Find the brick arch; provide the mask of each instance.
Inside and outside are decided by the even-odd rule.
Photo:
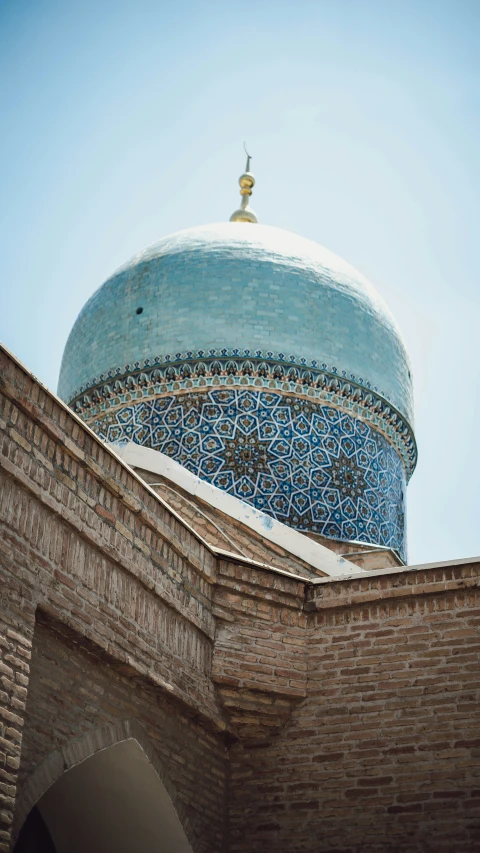
[[[128,719],[94,729],[77,738],[71,740],[61,747],[52,751],[36,768],[25,782],[17,796],[17,803],[12,838],[14,844],[30,811],[38,802],[46,791],[67,771],[99,752],[127,740],[135,740],[143,752],[162,783],[174,807],[186,836],[194,850],[194,833],[189,818],[177,793],[176,788],[142,726],[134,719]]]

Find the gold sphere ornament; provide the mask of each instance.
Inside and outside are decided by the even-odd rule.
[[[242,198],[241,205],[230,217],[230,222],[237,222],[258,223],[257,216],[249,204],[250,197],[252,194],[252,190],[255,184],[255,179],[250,170],[251,157],[246,150],[247,160],[245,172],[239,177],[240,193]]]

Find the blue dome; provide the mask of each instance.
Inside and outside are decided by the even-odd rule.
[[[167,237],[123,266],[91,297],[78,317],[67,342],[60,372],[59,393],[89,424],[99,436],[112,443],[129,439],[171,456],[194,473],[298,529],[336,539],[381,545],[405,554],[405,489],[417,459],[412,427],[412,384],[407,354],[399,332],[387,307],[362,275],[333,254],[313,242],[272,227],[234,222],[189,229]]]
[[[178,231],[138,255],[119,270],[90,298],[78,317],[67,342],[60,372],[59,395],[69,403],[82,389],[90,387],[110,371],[150,359],[194,351],[247,349],[316,363],[368,385],[388,400],[412,423],[412,385],[408,359],[402,337],[387,306],[366,279],[350,265],[316,243],[271,226],[224,223]]]

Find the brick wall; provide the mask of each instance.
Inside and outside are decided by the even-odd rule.
[[[22,736],[28,682],[34,619],[34,611],[28,591],[24,590],[20,584],[13,579],[7,579],[0,563],[0,851],[9,851],[10,829],[13,819],[21,752]]]
[[[227,713],[237,735],[255,743],[271,738],[285,722],[294,706],[304,699],[306,692],[306,673],[307,669],[305,635],[307,618],[303,610],[305,584],[286,573],[282,575],[232,561],[220,560],[214,599],[214,611],[217,621],[212,677],[218,688],[219,699]]]
[[[309,597],[307,698],[294,712],[275,742],[265,747],[234,746],[232,757],[231,826],[231,853],[239,851],[352,851],[475,851],[480,846],[480,800],[479,655],[480,651],[479,564],[409,572],[310,586]]]
[[[207,729],[187,716],[180,705],[170,700],[146,680],[125,675],[114,659],[98,658],[96,647],[85,645],[83,638],[65,630],[63,625],[48,620],[40,613],[35,630],[33,646],[31,678],[25,716],[25,731],[19,780],[22,791],[29,797],[23,786],[42,762],[55,763],[61,750],[91,732],[97,749],[105,745],[99,741],[99,732],[126,721],[134,720],[143,730],[158,758],[161,776],[167,783],[174,805],[190,838],[194,850],[208,852],[223,849],[223,822],[226,778],[223,741],[218,733]],[[47,769],[45,776],[51,784]]]
[[[373,573],[349,580],[302,579],[287,571],[256,566],[244,558],[220,559],[204,540],[126,467],[6,353],[0,356],[0,851],[8,851],[15,806],[19,823],[48,782],[49,755],[69,766],[88,754],[88,739],[136,736],[160,775],[164,774],[195,853],[256,851],[374,853],[381,851],[474,851],[480,845],[479,601],[480,562]]]
[[[203,544],[105,449],[40,388],[17,368],[14,383],[0,402],[0,415],[6,423],[1,459],[1,521],[4,530],[2,564],[11,577],[31,591],[35,605],[60,615],[63,621],[141,672],[168,684],[170,690],[193,705],[201,705],[213,718],[217,715],[212,687],[208,677],[214,628],[210,600],[215,571],[215,558]],[[3,385],[8,385],[8,370],[16,366],[7,362],[4,366]],[[31,404],[35,391],[44,397]]]
[[[94,650],[97,657],[119,666],[135,691],[138,680],[179,703],[203,722],[205,732],[224,732],[227,726],[217,702],[210,675],[215,624],[210,607],[216,568],[215,556],[196,535],[88,432],[56,400],[6,354],[0,354],[0,426],[3,434],[0,449],[0,574],[2,602],[0,724],[1,831],[0,848],[8,851],[15,795],[22,796],[16,780],[22,745],[22,731],[32,731],[24,721],[24,706],[29,673],[28,662],[36,612],[41,612]],[[216,796],[215,813],[204,812],[213,833],[223,821],[222,799]],[[45,748],[49,745],[46,730],[51,724],[55,732],[55,717],[48,716],[44,728]],[[212,836],[206,836],[196,849],[211,850]],[[24,781],[34,765],[26,759],[20,782]],[[223,763],[224,746],[217,743]]]

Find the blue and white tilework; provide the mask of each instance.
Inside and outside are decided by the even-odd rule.
[[[405,471],[398,454],[386,438],[362,420],[338,408],[323,405],[291,395],[236,388],[166,395],[113,410],[89,422],[93,429],[106,441],[117,442],[127,439],[165,453],[197,475],[295,528],[343,540],[365,542],[395,549],[405,558],[404,509],[406,482]]]
[[[187,390],[222,386],[251,386],[292,393],[301,397],[306,396],[315,401],[334,404],[368,422],[384,435],[394,446],[402,459],[408,480],[415,467],[417,455],[413,432],[407,420],[369,381],[315,360],[309,362],[304,358],[289,354],[234,349],[228,349],[180,353],[151,358],[110,371],[105,375],[91,378],[69,403],[75,412],[90,423],[99,415],[140,398],[146,399],[163,395],[169,392],[180,393]]]

